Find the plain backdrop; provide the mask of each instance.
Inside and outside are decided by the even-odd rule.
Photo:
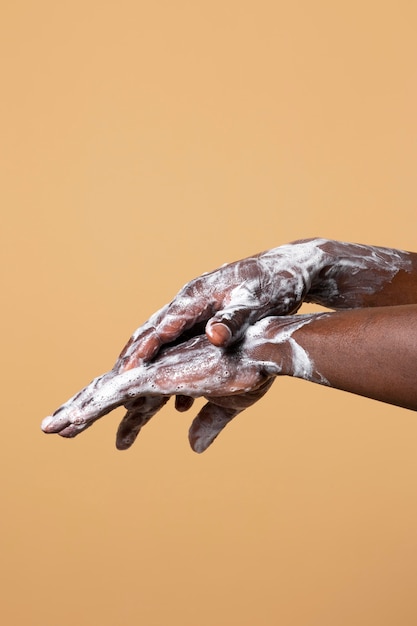
[[[4,0],[0,9],[0,164],[2,332],[2,399],[0,620],[9,626],[277,626],[414,626],[417,622],[417,416],[408,411],[300,381],[280,378],[264,399],[233,422],[206,453],[198,456],[188,448],[187,431],[196,410],[178,415],[171,403],[148,425],[131,451],[121,453],[113,447],[120,411],[110,415],[72,442],[40,432],[40,420],[93,378],[110,368],[132,331],[193,277],[223,264],[299,238],[317,236],[416,250],[417,76],[417,4],[406,0],[387,1],[175,0],[71,0]]]

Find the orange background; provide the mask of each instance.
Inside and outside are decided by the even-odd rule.
[[[13,626],[119,626],[276,626],[415,625],[417,621],[417,418],[412,412],[291,379],[278,380],[267,397],[232,423],[208,452],[198,457],[188,448],[187,429],[194,414],[176,414],[171,403],[146,429],[130,452],[116,452],[113,437],[122,412],[111,414],[73,442],[40,433],[40,420],[96,375],[110,368],[131,332],[191,278],[224,263],[301,237],[318,236],[416,250],[417,76],[417,5],[410,1],[227,1],[4,1],[0,8],[1,95],[0,102],[2,327],[1,580],[1,622]]]

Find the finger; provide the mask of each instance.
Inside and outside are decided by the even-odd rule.
[[[146,391],[150,390],[150,382],[146,376],[144,367],[119,374],[113,371],[98,377],[78,393],[71,398],[52,414],[43,420],[41,427],[45,433],[60,433],[72,425],[75,427],[68,431],[73,437],[79,431],[83,430],[90,424],[119,406],[124,404],[134,397],[147,395]]]
[[[126,449],[133,444],[142,426],[146,424],[166,403],[170,397],[157,397],[153,398],[147,397],[140,397],[130,403],[129,409],[119,426],[120,437],[120,445],[117,445],[118,449]],[[93,425],[98,420],[91,420],[87,423],[79,424],[71,424],[58,433],[61,437],[68,438],[73,438]]]
[[[114,369],[120,372],[137,366],[141,359],[150,360],[158,350],[161,344],[160,340],[156,331],[156,328],[164,318],[170,305],[166,305],[150,317],[143,325],[136,329],[121,352],[117,361]]]
[[[116,447],[120,450],[125,450],[131,447],[143,426],[164,406],[170,397],[141,397],[126,405],[128,409],[126,414],[119,425],[116,437]]]
[[[153,326],[148,328],[136,338],[131,338],[118,360],[118,371],[124,371],[138,367],[142,361],[150,361],[158,352],[163,345],[172,341],[181,335],[186,323],[184,319],[168,320],[159,327]]]
[[[192,406],[194,402],[194,398],[187,396],[181,395],[177,395],[175,398],[175,407],[177,411],[181,412],[185,412],[189,410]]]
[[[141,360],[148,361],[152,359],[163,345],[173,342],[181,336],[183,332],[194,327],[202,322],[207,322],[212,314],[222,306],[224,294],[213,287],[216,283],[204,275],[187,284],[170,303],[156,313],[141,327],[137,329],[119,357],[123,362],[123,369],[135,368]]]
[[[94,405],[94,397],[97,390],[109,383],[116,375],[112,372],[108,372],[95,378],[85,387],[57,409],[54,413],[43,420],[41,426],[42,430],[46,433],[56,433],[61,431],[72,424],[80,424],[85,422],[78,420],[80,410],[83,408],[86,410]],[[104,413],[112,410],[101,407]],[[94,421],[95,414],[90,419]],[[94,413],[99,413],[98,408]]]
[[[262,383],[258,388],[251,391],[240,394],[222,397],[216,397],[215,404],[209,401],[203,408],[194,420],[189,431],[189,438],[190,444],[193,450],[199,453],[205,451],[228,423],[244,410],[250,407],[264,396],[271,387],[275,379],[271,377]]]
[[[224,309],[216,313],[208,322],[206,326],[206,334],[211,343],[220,347],[225,347],[234,343],[241,339],[253,319],[259,319],[259,307],[253,306],[248,302],[243,305],[231,306]]]
[[[64,428],[57,433],[60,436],[64,438],[73,438],[82,432],[83,432],[92,426],[97,420],[93,420],[89,422],[84,424],[71,424],[65,428]]]
[[[158,352],[161,346],[174,340],[181,335],[186,323],[185,319],[167,320],[160,326],[150,326],[136,337],[131,339],[119,359],[123,364],[121,370],[125,370],[137,367],[141,361],[150,361]]]
[[[208,402],[202,409],[194,420],[189,430],[189,440],[191,447],[195,452],[200,453],[204,452],[212,443],[229,422],[241,412],[241,409],[228,408],[219,406],[212,403]]]

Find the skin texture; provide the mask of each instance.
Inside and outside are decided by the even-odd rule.
[[[119,427],[116,444],[120,450],[130,447],[145,424],[161,409],[171,396],[175,396],[177,410],[189,410],[194,398],[204,396],[208,401],[191,425],[189,437],[192,449],[203,452],[232,419],[263,396],[278,375],[289,375],[416,410],[417,400],[413,375],[417,364],[417,254],[395,250],[316,239],[292,243],[223,267],[188,283],[170,304],[159,311],[134,333],[111,371],[96,379],[44,421],[42,427],[45,432],[74,437],[117,406],[125,405],[127,412]],[[333,309],[327,313],[295,315],[303,301],[318,303]]]

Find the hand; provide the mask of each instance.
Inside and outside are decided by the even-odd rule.
[[[210,342],[217,346],[225,347],[239,340],[251,324],[270,315],[287,315],[297,311],[315,279],[332,257],[320,247],[326,241],[317,239],[289,244],[224,266],[191,281],[182,288],[172,302],[153,315],[144,325],[137,329],[120,355],[119,364],[121,371],[136,367],[141,359],[150,360],[164,344],[171,343],[190,329],[194,335],[204,330]]]
[[[242,342],[228,348],[220,349],[212,345],[204,335],[195,337],[183,343],[162,349],[157,359],[150,363],[142,363],[133,369],[122,371],[119,360],[111,371],[95,379],[85,388],[43,421],[42,428],[46,433],[57,433],[65,437],[74,437],[115,408],[124,405],[128,410],[120,425],[117,436],[117,448],[122,449],[130,448],[141,428],[158,412],[171,396],[178,395],[193,398],[203,396],[209,399],[194,421],[190,430],[190,444],[195,451],[202,452],[210,445],[224,427],[239,413],[262,397],[270,387],[276,375],[292,373],[293,364],[292,333],[310,320],[312,316],[294,316],[283,318],[268,318],[251,327]]]
[[[417,283],[417,254],[392,249],[320,239],[312,239],[285,245],[246,259],[227,265],[193,280],[182,288],[173,301],[151,317],[144,325],[137,329],[120,355],[121,370],[136,367],[141,359],[150,360],[162,346],[175,340],[189,330],[194,335],[204,330],[210,342],[217,346],[225,347],[239,340],[251,324],[270,315],[286,315],[296,312],[304,300],[333,309],[346,309],[416,303]]]

